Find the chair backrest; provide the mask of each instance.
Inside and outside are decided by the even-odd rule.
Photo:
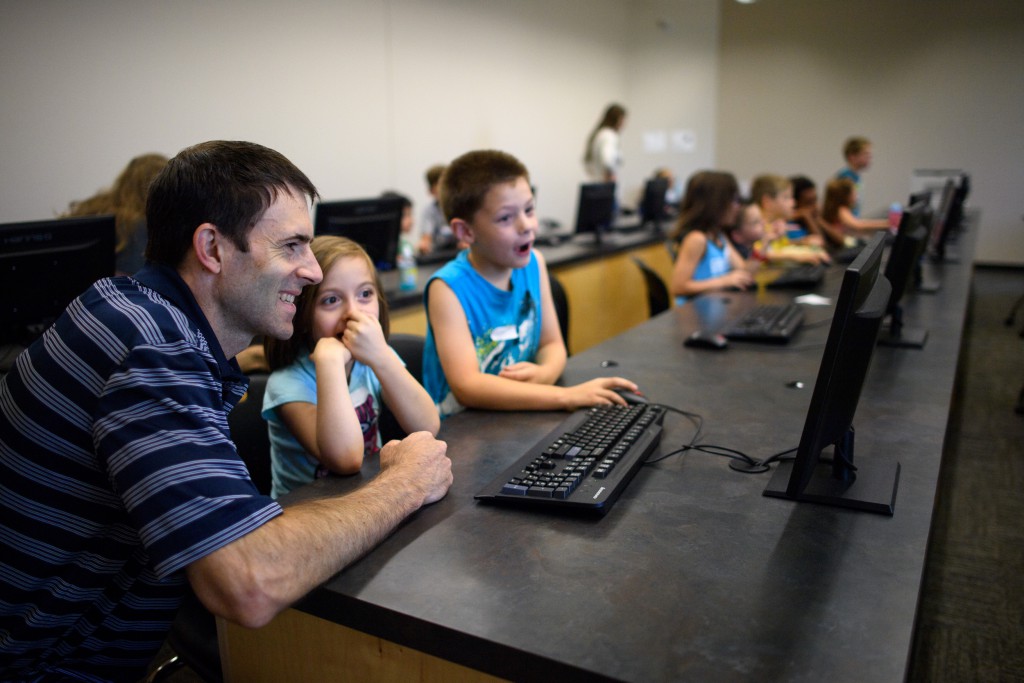
[[[267,422],[261,416],[262,405],[268,374],[264,373],[249,374],[250,384],[247,394],[227,417],[232,438],[242,459],[246,464],[253,482],[258,490],[264,494],[269,494],[271,489],[270,445]]]
[[[639,268],[644,277],[647,293],[649,311],[649,315],[652,317],[666,310],[670,307],[670,299],[667,287],[660,275],[640,259],[634,256],[632,259]]]
[[[567,297],[564,288],[558,279],[549,271],[549,280],[551,293],[564,343],[568,353],[569,345],[569,310]]]
[[[423,354],[425,343],[425,338],[419,335],[400,333],[394,333],[389,336],[388,343],[404,361],[409,372],[419,383],[423,382],[422,374]],[[407,434],[401,427],[392,412],[386,405],[382,405],[378,425],[384,444],[391,440],[404,438]]]
[[[395,350],[405,363],[408,370],[418,382],[422,383],[422,369],[425,338],[419,335],[402,333],[394,333],[389,336],[388,344]]]

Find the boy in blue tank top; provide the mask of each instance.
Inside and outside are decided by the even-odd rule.
[[[485,150],[466,153],[448,165],[440,182],[441,206],[457,238],[469,246],[431,278],[424,293],[428,324],[423,363],[423,382],[443,418],[468,407],[495,410],[569,410],[597,404],[626,403],[614,389],[638,390],[634,382],[618,377],[599,378],[571,387],[553,386],[564,370],[567,354],[557,321],[544,258],[532,249],[538,225],[527,169],[516,159],[504,152]]]

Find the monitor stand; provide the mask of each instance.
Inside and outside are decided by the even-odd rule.
[[[877,341],[878,345],[890,347],[923,349],[929,332],[925,329],[905,327],[902,323],[902,312],[897,305],[897,310],[893,312],[890,324],[882,329]]]
[[[874,462],[867,466],[859,466],[852,480],[841,480],[834,477],[831,463],[819,462],[803,492],[795,496],[790,496],[787,491],[793,461],[784,461],[779,463],[762,495],[767,496],[828,505],[893,516],[901,466],[897,461],[894,468],[886,463]]]

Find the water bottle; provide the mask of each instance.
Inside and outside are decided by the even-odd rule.
[[[397,264],[399,272],[399,288],[404,291],[415,290],[417,283],[417,279],[418,273],[412,243],[405,239],[401,239],[399,247],[399,251],[397,257]]]
[[[900,202],[893,202],[889,209],[888,218],[890,230],[895,231],[898,229],[901,219],[902,213],[902,208]]]

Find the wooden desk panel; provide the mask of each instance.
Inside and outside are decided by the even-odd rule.
[[[358,681],[365,683],[404,681],[418,681],[424,683],[494,683],[503,680],[374,636],[369,635],[297,610],[286,610],[265,627],[257,631],[246,629],[219,618],[217,622],[225,680],[229,682],[262,683],[280,683],[284,681]],[[301,643],[301,649],[294,648],[296,641]]]

